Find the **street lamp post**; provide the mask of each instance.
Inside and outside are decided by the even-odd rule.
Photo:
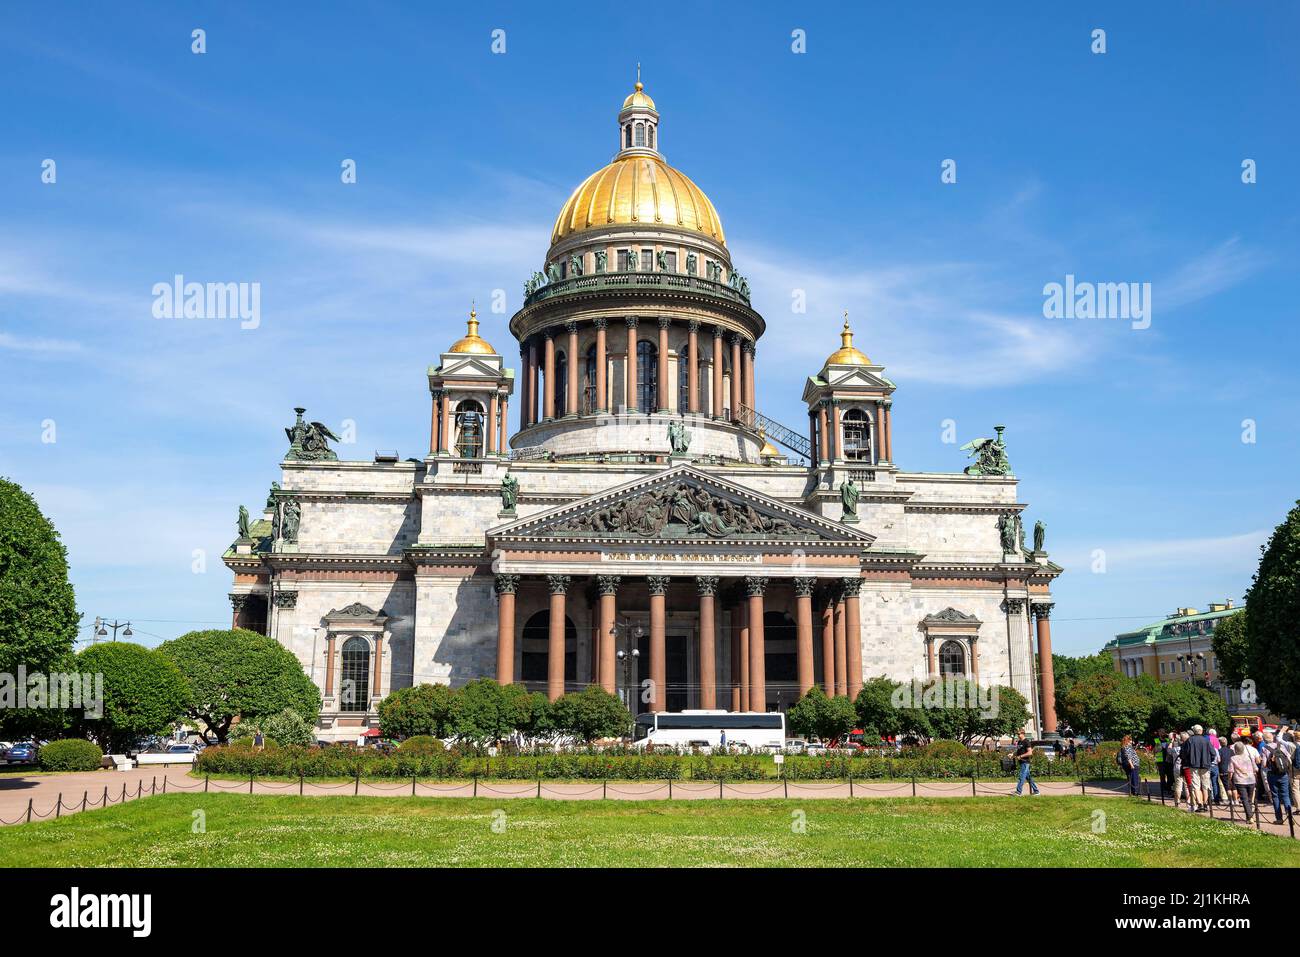
[[[634,714],[633,701],[632,669],[634,663],[640,659],[639,642],[646,632],[642,625],[624,619],[611,627],[611,633],[617,646],[626,640],[628,648],[617,648],[616,657],[622,666],[623,676],[624,701],[630,713]]]
[[[97,615],[93,629],[92,644],[98,639],[109,635],[108,629],[112,628],[112,641],[116,641],[117,633],[120,628],[125,629],[122,634],[125,639],[133,636],[133,632],[130,627],[130,622],[107,621]]]

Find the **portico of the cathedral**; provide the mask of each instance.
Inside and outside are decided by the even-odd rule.
[[[633,712],[689,709],[784,710],[816,683],[830,694],[856,696],[865,679],[881,674],[900,680],[959,675],[1016,688],[1032,703],[1033,730],[1054,731],[1050,638],[1051,583],[1062,570],[1045,556],[1041,524],[1028,548],[1002,430],[969,446],[975,463],[951,474],[909,471],[893,455],[894,383],[856,344],[848,320],[802,388],[808,421],[787,427],[763,415],[760,377],[766,324],[734,266],[720,216],[704,192],[663,158],[656,105],[638,82],[617,113],[617,151],[611,162],[585,179],[559,211],[547,251],[508,327],[513,343],[487,342],[476,318],[427,370],[431,412],[426,455],[338,461],[329,429],[298,414],[261,520],[241,514],[239,537],[223,558],[233,572],[234,625],[266,632],[294,652],[324,694],[319,737],[347,739],[378,723],[377,703],[397,687],[489,677],[558,696],[593,683],[624,697]]]

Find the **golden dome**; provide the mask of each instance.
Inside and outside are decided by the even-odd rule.
[[[643,92],[643,84],[638,80],[635,84],[634,92],[628,95],[623,104],[622,109],[639,108],[655,111],[656,107],[652,98]]]
[[[842,343],[841,348],[832,353],[826,360],[826,365],[836,364],[841,365],[871,365],[869,358],[852,344],[853,335],[848,322],[847,313],[845,313],[844,325],[841,334]]]
[[[631,155],[618,158],[586,179],[573,193],[561,209],[553,230],[552,245],[570,235],[615,224],[658,226],[697,231],[725,246],[725,237],[720,219],[711,201],[687,176],[668,165],[661,157],[649,155]]]
[[[467,324],[468,328],[467,334],[452,345],[448,353],[494,355],[496,351],[488,342],[480,337],[478,333],[479,322],[476,317],[476,312],[472,310]]]
[[[764,444],[759,453],[760,458],[778,457],[782,454],[772,445],[771,441],[766,438],[765,431],[760,430],[760,438],[764,440]]]

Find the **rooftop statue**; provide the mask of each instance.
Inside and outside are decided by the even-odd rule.
[[[1003,437],[1005,426],[995,426],[996,438],[980,438],[961,447],[961,451],[967,451],[970,457],[975,458],[975,462],[963,471],[968,475],[1006,475],[1011,471]]]
[[[500,492],[503,512],[513,513],[517,505],[519,489],[519,482],[513,475],[507,472],[502,479]]]
[[[239,540],[246,540],[250,539],[250,533],[249,514],[248,509],[244,506],[240,504],[238,512],[237,530]]]
[[[306,423],[303,418],[304,408],[295,408],[297,419],[294,425],[285,429],[291,447],[284,457],[288,460],[313,461],[338,461],[337,454],[329,448],[327,440],[341,441],[327,426],[319,422]]]
[[[1035,553],[1043,553],[1045,537],[1045,524],[1040,520],[1035,523],[1033,534],[1033,549]]]
[[[851,477],[841,484],[840,491],[844,520],[857,520],[857,507],[860,497],[860,488]]]
[[[681,421],[673,421],[667,426],[672,455],[685,455],[689,447],[692,436]]]

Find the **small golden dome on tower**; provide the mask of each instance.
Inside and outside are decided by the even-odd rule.
[[[851,330],[846,312],[844,316],[844,323],[841,335],[842,345],[825,360],[827,365],[835,364],[842,365],[871,365],[869,358],[859,350],[853,346],[853,334]]]
[[[644,88],[642,82],[638,79],[634,86],[634,92],[628,95],[623,104],[622,109],[638,108],[656,111],[655,101],[648,95],[643,92]]]
[[[476,317],[476,312],[472,309],[467,323],[468,329],[467,334],[452,345],[448,353],[494,355],[496,351],[487,341],[480,337],[478,331],[479,323]]]

